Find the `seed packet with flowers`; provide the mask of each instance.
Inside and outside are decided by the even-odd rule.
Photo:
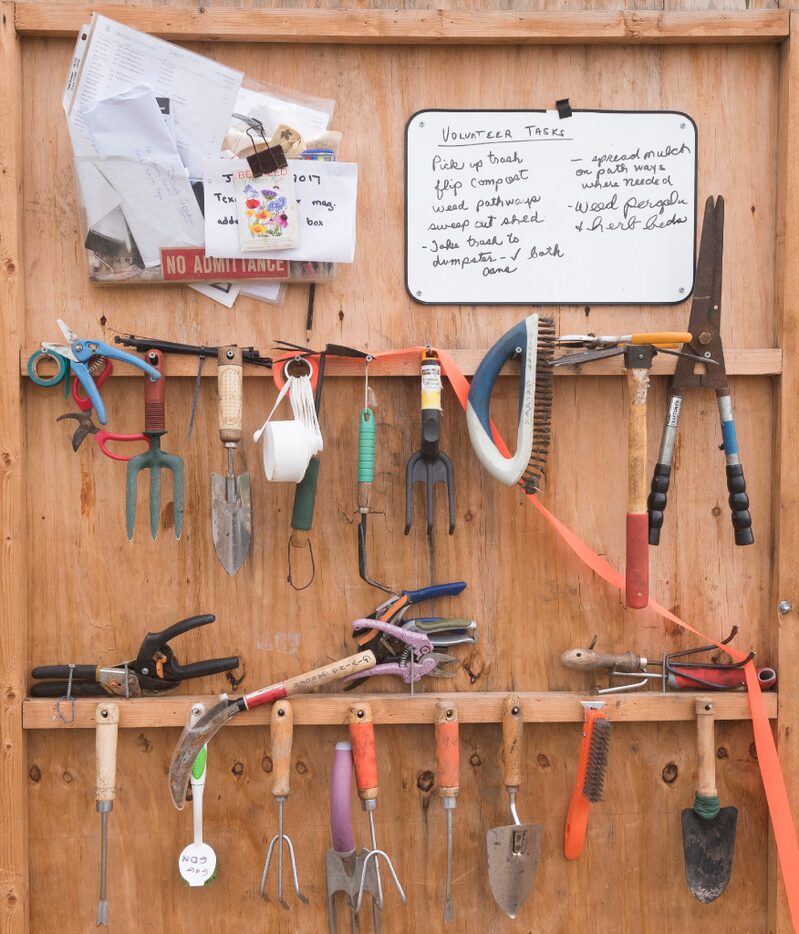
[[[279,250],[298,247],[299,241],[297,205],[292,174],[290,170],[280,169],[274,173],[264,174],[254,178],[251,169],[237,171],[234,176],[240,245],[243,251]]]

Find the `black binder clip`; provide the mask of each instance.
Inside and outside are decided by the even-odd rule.
[[[556,107],[560,119],[568,118],[572,116],[573,112],[568,98],[556,101]]]
[[[247,161],[252,172],[254,179],[266,174],[272,174],[282,169],[288,168],[283,148],[279,145],[270,147],[265,135],[263,124],[257,118],[235,113],[231,115],[247,125],[246,133],[252,144],[253,154],[247,157]],[[259,151],[257,143],[253,135],[253,129],[260,135],[264,148]]]

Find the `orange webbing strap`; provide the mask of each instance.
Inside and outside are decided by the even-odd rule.
[[[758,762],[772,824],[790,914],[794,929],[799,933],[799,846],[784,780],[771,727],[753,661],[745,666],[747,689]],[[584,564],[606,582],[620,591],[624,591],[625,577],[600,556],[539,502],[535,494],[527,494],[529,500]],[[437,350],[444,371],[462,407],[466,408],[469,389],[469,383],[453,359],[445,351]],[[740,661],[745,655],[705,635],[650,598],[648,606],[662,617],[697,635],[704,641],[713,643]],[[418,355],[424,348],[414,347],[374,354],[374,360]],[[497,449],[508,457],[509,450],[492,422],[493,439]]]

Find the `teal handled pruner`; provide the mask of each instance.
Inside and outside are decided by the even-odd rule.
[[[105,407],[94,379],[96,373],[101,372],[104,368],[106,359],[118,360],[129,364],[141,370],[153,380],[159,380],[162,376],[154,367],[138,358],[100,340],[82,340],[62,319],[56,319],[67,345],[42,342],[41,349],[46,353],[54,353],[69,361],[72,372],[78,379],[91,402],[101,425],[106,425],[108,420]]]
[[[165,382],[162,378],[161,369],[163,358],[160,351],[152,350],[147,353],[148,367],[156,373],[157,379],[145,378],[145,421],[144,434],[151,442],[151,449],[128,460],[126,482],[126,514],[127,536],[130,541],[133,537],[135,522],[138,473],[144,469],[150,469],[150,526],[152,539],[156,540],[160,517],[161,491],[161,469],[171,470],[173,474],[174,526],[176,538],[181,537],[184,503],[184,463],[180,456],[161,451],[161,437],[166,433],[165,420]]]

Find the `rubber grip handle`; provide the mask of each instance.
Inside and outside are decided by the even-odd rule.
[[[362,801],[376,800],[378,793],[378,781],[375,744],[374,727],[371,708],[368,703],[360,703],[351,706],[349,712],[349,724],[358,793]]]
[[[177,663],[172,659],[169,666],[170,672],[180,680],[185,680],[194,678],[205,677],[229,671],[239,667],[240,661],[236,656],[214,659],[210,659],[183,665]]]
[[[119,715],[119,706],[115,703],[102,703],[97,705],[95,718],[96,724],[96,782],[95,797],[97,802],[105,802],[112,801],[115,797],[116,760]]]
[[[312,527],[319,473],[321,461],[319,457],[312,457],[301,482],[296,487],[291,522],[291,528],[296,531],[309,532]]]
[[[351,776],[353,767],[352,746],[349,742],[338,742],[335,747],[331,779],[330,798],[330,815],[333,850],[341,854],[351,854],[355,849],[351,820],[350,801]]]
[[[743,668],[720,669],[699,667],[681,670],[675,666],[670,672],[668,678],[668,687],[679,690],[703,690],[704,686],[692,679],[697,678],[710,683],[721,690],[741,688],[746,686],[745,672]],[[757,669],[758,681],[761,689],[769,689],[776,683],[777,675],[773,668],[763,667]]]
[[[713,701],[707,697],[696,698],[695,705],[697,720],[697,743],[698,773],[697,794],[714,798],[717,794],[715,775],[714,713]]]
[[[243,417],[242,412],[242,350],[235,346],[220,347],[218,353],[218,425],[220,439],[225,443],[237,444],[242,438]]]
[[[523,722],[521,699],[518,694],[510,694],[504,699],[502,718],[503,755],[504,784],[509,788],[517,788],[521,785],[522,759]]]
[[[656,463],[650,486],[650,491],[647,501],[647,505],[649,521],[649,544],[655,546],[660,544],[660,531],[663,525],[668,492],[670,483],[671,465]]]
[[[271,733],[273,776],[272,796],[276,798],[289,796],[290,788],[290,775],[293,734],[293,712],[291,704],[286,700],[281,700],[274,704],[271,713]]]
[[[467,586],[465,582],[453,582],[444,584],[435,585],[417,590],[404,592],[408,599],[410,604],[418,603],[428,599],[449,596],[458,596]]]
[[[658,345],[690,343],[693,339],[691,333],[687,332],[654,332],[652,333],[641,333],[631,335],[631,339],[630,343],[634,345],[642,345],[647,344]]]
[[[376,441],[376,430],[374,414],[370,407],[361,410],[359,421],[358,471],[358,483],[372,483],[374,478],[375,449]]]
[[[646,607],[649,601],[648,518],[647,513],[637,514],[628,514],[626,525],[626,554],[625,587],[626,603],[628,607],[638,609]]]
[[[156,350],[149,350],[146,355],[147,362],[161,374],[161,378],[157,380],[145,374],[144,385],[145,413],[144,424],[144,432],[150,434],[165,434],[165,381],[162,370],[163,356],[161,352]]]
[[[30,696],[41,698],[47,697],[66,700],[68,682],[64,680],[54,680],[33,684],[30,690]],[[102,685],[96,682],[73,681],[71,689],[71,697],[108,697],[111,692]]]
[[[453,703],[439,701],[436,705],[435,734],[436,773],[439,794],[443,798],[455,798],[459,793],[459,731],[457,710]]]
[[[728,501],[732,512],[732,521],[734,532],[735,544],[739,546],[750,545],[754,543],[751,515],[749,511],[749,500],[746,490],[746,484],[742,465],[726,465],[727,486],[729,495]]]
[[[53,666],[39,666],[31,670],[31,676],[35,679],[69,679],[70,669],[68,665],[55,665]],[[97,666],[91,665],[75,665],[72,671],[73,683],[76,681],[96,681],[97,673]]]

